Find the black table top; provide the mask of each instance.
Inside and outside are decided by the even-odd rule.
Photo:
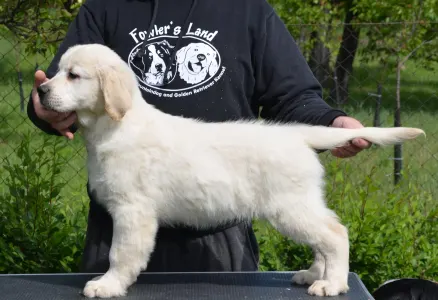
[[[223,273],[142,273],[138,278],[137,282],[129,288],[128,295],[118,299],[129,300],[149,299],[160,300],[180,300],[197,299],[220,300],[270,300],[295,299],[306,300],[315,299],[346,300],[373,300],[373,298],[355,273],[350,273],[349,278],[350,292],[336,297],[322,297],[310,296],[306,293],[308,286],[299,286],[290,284],[294,272],[225,272]],[[88,299],[80,293],[89,279],[102,274],[74,274],[0,274],[0,299],[11,300],[17,300]]]

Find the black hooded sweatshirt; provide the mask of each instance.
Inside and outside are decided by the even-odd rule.
[[[74,45],[96,43],[104,44],[115,50],[137,75],[139,87],[145,100],[159,109],[170,114],[202,119],[211,122],[218,122],[240,119],[254,119],[260,115],[265,119],[285,122],[291,121],[328,126],[337,117],[346,113],[332,108],[323,100],[321,87],[309,68],[288,30],[270,5],[264,0],[87,0],[70,26],[66,36],[46,73],[48,78],[53,77],[57,71],[59,59],[68,48]],[[93,233],[93,226],[107,226],[102,218],[109,218],[97,204],[94,195],[89,190],[90,209],[86,248],[89,253],[102,251],[91,246],[92,240],[102,238],[103,233]],[[28,114],[33,123],[46,133],[60,135],[51,126],[36,116],[32,101],[28,102]],[[106,234],[106,244],[110,243],[111,236]]]
[[[104,44],[116,51],[138,76],[139,85],[147,102],[170,114],[199,118],[209,121],[223,121],[237,119],[251,119],[258,116],[260,106],[262,118],[280,121],[294,121],[329,126],[335,117],[346,114],[332,108],[322,100],[321,88],[287,29],[273,9],[265,0],[221,0],[219,5],[216,0],[142,0],[88,0],[82,6],[46,73],[49,78],[55,75],[61,55],[70,47],[77,44],[98,43]],[[29,116],[37,126],[48,133],[57,134],[51,127],[36,117],[31,100],[29,106]]]

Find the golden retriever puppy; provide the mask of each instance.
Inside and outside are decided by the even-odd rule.
[[[354,138],[362,138],[379,145],[399,143],[425,133],[416,128],[377,128],[345,129],[295,124],[278,124],[259,121],[242,121],[211,123],[170,115],[160,111],[143,99],[134,74],[127,64],[111,49],[103,45],[91,44],[71,47],[61,58],[58,73],[40,87],[41,102],[45,107],[60,112],[77,111],[79,125],[85,139],[88,156],[87,163],[90,185],[100,201],[108,210],[114,221],[113,238],[109,256],[110,268],[104,275],[87,282],[83,292],[86,297],[113,297],[125,295],[129,286],[135,282],[140,272],[145,269],[154,246],[157,229],[160,224],[185,224],[201,228],[212,226],[236,219],[253,218],[266,219],[282,233],[298,242],[311,246],[316,257],[309,270],[301,270],[291,280],[296,283],[309,285],[308,294],[322,296],[334,296],[348,291],[349,255],[349,243],[347,229],[339,222],[335,213],[326,206],[324,195],[324,170],[314,149],[332,149]]]

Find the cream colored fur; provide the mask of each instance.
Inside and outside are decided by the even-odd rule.
[[[201,228],[212,226],[234,219],[264,218],[282,233],[298,242],[309,245],[315,253],[315,259],[310,269],[299,271],[291,280],[297,284],[309,284],[308,293],[320,296],[332,296],[347,292],[348,288],[347,278],[349,270],[349,245],[347,229],[339,222],[336,214],[327,208],[324,198],[324,170],[313,148],[330,149],[359,136],[377,144],[391,144],[414,138],[425,132],[414,128],[380,128],[346,129],[307,126],[296,124],[282,125],[258,121],[248,121],[217,123],[206,123],[196,120],[168,115],[150,105],[143,99],[134,74],[116,53],[103,45],[82,45],[70,48],[61,58],[57,75],[45,83],[49,91],[44,102],[47,107],[60,112],[76,111],[85,140],[88,153],[87,165],[91,189],[96,192],[99,200],[108,210],[114,221],[114,230],[110,256],[110,268],[103,276],[88,282],[82,292],[88,297],[111,297],[125,295],[129,286],[133,284],[140,272],[146,268],[151,253],[154,249],[155,237],[159,224],[183,223]],[[69,72],[76,74],[79,78],[69,77]]]

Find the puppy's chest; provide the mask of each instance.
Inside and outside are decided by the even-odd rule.
[[[119,162],[111,156],[105,155],[98,155],[94,153],[88,156],[87,164],[90,188],[99,202],[107,202],[116,196],[121,192],[120,188],[126,185],[125,181],[129,175],[127,166],[123,162]]]

